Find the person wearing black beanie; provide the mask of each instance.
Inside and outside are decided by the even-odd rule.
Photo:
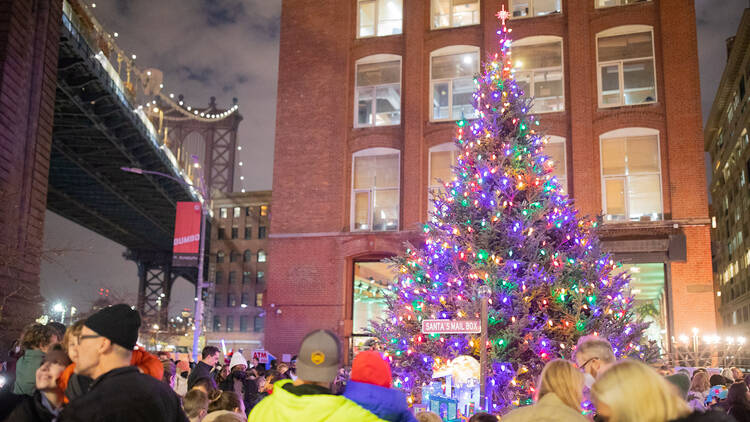
[[[93,379],[88,392],[73,400],[63,411],[58,420],[62,422],[80,421],[93,422],[108,422],[126,420],[136,422],[145,421],[188,422],[187,418],[182,410],[179,398],[169,386],[148,375],[143,374],[135,367],[130,365],[132,352],[138,337],[138,330],[141,324],[140,315],[130,306],[123,303],[104,308],[89,317],[84,324],[79,338],[77,372]]]

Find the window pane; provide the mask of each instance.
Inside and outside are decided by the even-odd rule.
[[[386,298],[388,294],[388,286],[393,283],[395,277],[389,265],[385,263],[377,262],[357,262],[354,264],[353,291],[353,333],[358,334],[363,334],[369,327],[370,321],[383,317],[386,304]]]
[[[227,208],[221,208],[220,211],[220,217],[223,218],[227,218],[228,213],[227,212]]]
[[[260,208],[260,216],[267,216],[268,214],[268,206],[266,205],[261,205]]]
[[[220,319],[220,317],[218,316],[214,316],[213,323],[213,331],[219,331],[221,326]]]
[[[258,283],[262,283],[264,280],[264,272],[262,271],[258,271],[256,275],[256,282]]]
[[[247,332],[248,328],[248,316],[240,316],[240,331],[243,332]]]
[[[519,17],[528,16],[529,12],[529,0],[512,0],[511,11],[513,17]]]
[[[263,317],[255,317],[254,322],[254,330],[255,332],[259,332],[263,331],[264,325],[264,321]]]
[[[561,179],[566,177],[565,145],[565,142],[549,142],[546,146],[544,151],[550,158],[554,163],[552,174],[558,178],[558,182]],[[565,188],[567,187],[563,186]]]
[[[619,178],[615,179],[605,179],[606,207],[607,220],[621,220],[625,218],[625,208],[624,185],[624,178]]]
[[[433,85],[433,119],[439,120],[440,119],[445,119],[449,118],[449,83],[438,83]]]
[[[399,153],[394,153],[392,154],[375,156],[375,175],[373,187],[384,188],[391,188],[398,187],[399,183]]]
[[[453,80],[452,101],[452,119],[457,120],[467,118],[472,118],[476,117],[476,111],[473,106],[472,101],[473,101],[474,85],[473,79],[465,78]]]
[[[441,183],[437,180],[442,180],[444,183],[452,180],[453,176],[451,168],[453,164],[453,159],[454,151],[437,151],[430,154],[430,185],[435,186]]]
[[[234,271],[230,271],[228,275],[228,283],[230,284],[234,284],[236,280],[236,272]]]
[[[547,112],[562,111],[564,108],[564,102],[562,76],[562,72],[558,70],[552,71],[538,71],[534,72],[534,101],[532,109],[533,112]]]
[[[402,0],[378,0],[379,6],[378,14],[379,18],[377,35],[381,36],[401,34],[402,30]]]
[[[400,83],[401,79],[401,68],[399,59],[393,61],[372,63],[358,64],[357,67],[357,86],[359,87],[389,84]]]
[[[237,239],[238,237],[238,228],[236,227],[232,227],[231,232],[231,238],[233,239]]]
[[[376,106],[375,125],[377,126],[388,125],[398,125],[400,122],[400,107],[401,103],[400,94],[400,85],[390,85],[392,86],[378,87],[376,91]]]
[[[512,47],[512,55],[515,60],[514,64],[517,69],[529,70],[542,68],[559,67],[562,65],[562,49],[561,42],[553,42],[551,43],[537,44],[525,46]]]
[[[247,226],[246,228],[245,226],[244,237],[246,239],[251,239],[252,229],[252,227],[251,226]]]
[[[599,8],[617,6],[619,0],[597,0],[597,7]]]
[[[221,271],[216,271],[215,274],[215,283],[217,284],[221,284],[223,281],[223,272]]]
[[[453,0],[453,22],[452,26],[456,27],[470,25],[479,24],[479,0]]]
[[[515,75],[517,85],[519,89],[524,95],[528,96],[532,96],[533,94],[530,83],[532,72],[517,72]]]
[[[232,332],[234,327],[233,326],[233,316],[227,316],[226,327],[226,331],[228,332]]]
[[[602,175],[623,175],[626,173],[625,168],[626,167],[625,160],[626,155],[625,144],[625,140],[622,138],[615,138],[611,139],[603,139],[601,143]]]
[[[258,307],[262,307],[263,305],[263,293],[256,293],[255,306]]]
[[[356,192],[354,195],[355,206],[354,213],[354,230],[369,230],[368,216],[369,208],[369,192]]]
[[[533,0],[534,10],[534,16],[540,16],[560,12],[561,10],[560,0]]]
[[[639,137],[631,137],[627,138],[628,172],[631,174],[649,172],[659,172],[659,159],[658,142],[656,136],[643,136]]]
[[[399,199],[399,191],[395,189],[390,190],[378,190],[373,192],[373,230],[398,230]]]
[[[371,1],[359,1],[359,37],[375,36],[375,0]]]
[[[603,105],[614,104],[620,104],[619,79],[618,70],[620,66],[616,65],[601,66],[600,70],[601,74],[601,101]]]
[[[244,271],[246,272],[243,272],[243,276],[242,280],[243,284],[246,284],[251,282],[252,273],[248,271]]]
[[[365,126],[373,124],[373,93],[374,89],[370,87],[357,88],[358,102],[357,108],[358,120],[358,126]]]
[[[653,60],[648,58],[647,60],[634,61],[623,63],[623,80],[624,86],[625,104],[637,104],[647,102],[652,102],[656,100]]]
[[[662,210],[661,206],[660,175],[645,175],[641,176],[632,176],[629,180],[629,219],[639,219],[643,216],[650,216],[652,220],[661,219]]]
[[[214,307],[220,307],[223,305],[222,296],[221,294],[217,293],[216,293],[214,297]]]
[[[652,50],[651,31],[605,37],[598,38],[598,58],[599,62],[649,57],[653,55]]]
[[[450,14],[451,0],[432,0],[432,27],[435,28],[447,27],[450,26]]]
[[[266,262],[267,258],[265,251],[258,251],[257,262],[261,263]]]
[[[457,54],[432,57],[432,80],[441,79],[473,76],[476,70],[478,54],[475,52],[469,52]]]
[[[233,210],[233,217],[236,218],[240,217],[241,208],[239,207],[234,207]]]
[[[260,226],[258,229],[258,237],[259,239],[263,239],[266,238],[266,227],[264,226]]]
[[[354,158],[354,189],[369,188],[374,185],[376,164],[376,156],[358,156]]]

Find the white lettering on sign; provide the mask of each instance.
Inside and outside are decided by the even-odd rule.
[[[481,333],[481,320],[458,320],[438,319],[436,320],[423,320],[422,325],[422,334],[458,334]]]

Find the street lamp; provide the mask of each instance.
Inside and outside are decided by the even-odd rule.
[[[198,265],[198,272],[196,286],[195,309],[192,355],[194,361],[198,361],[199,349],[203,315],[203,309],[202,290],[209,285],[203,282],[204,266],[206,218],[209,214],[208,207],[205,202],[207,198],[206,194],[205,185],[201,173],[201,182],[200,191],[202,196],[201,207],[202,212],[200,236],[200,241]],[[195,189],[195,186],[186,182],[186,181],[161,172],[145,170],[138,168],[121,167],[122,171],[143,175],[144,174],[154,175],[171,179],[190,189]],[[198,156],[192,155],[193,163],[197,164],[198,160]]]
[[[55,312],[59,312],[61,316],[61,323],[64,324],[65,311],[65,307],[62,303],[58,302],[53,307],[53,311]]]

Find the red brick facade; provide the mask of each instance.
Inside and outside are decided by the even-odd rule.
[[[435,30],[430,30],[430,1],[403,0],[403,35],[356,39],[357,1],[349,0],[318,2],[283,0],[282,12],[273,198],[266,326],[268,347],[273,354],[294,352],[303,334],[314,328],[330,328],[346,339],[351,333],[352,262],[357,259],[402,253],[405,238],[419,238],[419,223],[427,218],[428,148],[452,140],[455,124],[430,122],[430,52],[451,45],[480,46],[482,58],[496,50],[496,11],[508,0],[481,0],[481,25]],[[673,336],[698,326],[704,333],[715,329],[707,203],[703,160],[695,13],[691,0],[661,0],[596,10],[593,0],[564,0],[559,14],[510,21],[515,40],[531,35],[555,35],[563,38],[565,112],[542,114],[539,121],[548,134],[566,137],[569,192],[584,215],[602,213],[599,136],[607,131],[628,127],[644,127],[659,130],[664,221],[650,223],[666,233],[684,232],[687,240],[687,262],[670,262],[667,269]],[[596,33],[612,27],[639,24],[653,27],[658,99],[657,103],[601,109],[597,105]],[[371,147],[389,147],[401,151],[400,232],[350,233],[352,153]],[[395,54],[402,57],[401,125],[353,129],[355,60],[374,54]],[[649,223],[636,225],[624,223],[613,240],[650,238]]]
[[[0,350],[6,350],[11,341],[17,337],[22,327],[40,315],[39,276],[46,202],[56,83],[58,48],[62,9],[62,2],[53,0],[0,0]]]

